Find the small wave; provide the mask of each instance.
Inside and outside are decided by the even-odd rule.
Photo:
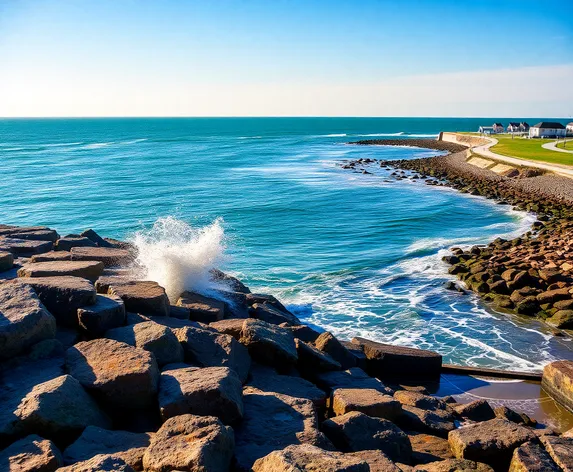
[[[361,137],[389,137],[402,136],[406,133],[402,132],[397,132],[395,133],[378,133],[362,134],[358,134],[354,136]]]
[[[473,242],[477,242],[477,238],[469,238],[464,238],[425,238],[418,240],[413,243],[406,249],[406,253],[411,254],[411,253],[420,252],[428,250],[439,249],[443,249],[457,244],[461,245],[465,245],[469,244]]]
[[[309,137],[318,138],[337,137],[345,137],[348,135],[345,133],[333,133],[333,134],[315,135]]]
[[[85,145],[82,149],[97,149],[101,148],[114,144],[114,142],[104,142],[100,143],[94,143]]]
[[[212,224],[202,228],[193,228],[188,224],[173,217],[159,218],[150,230],[137,232],[131,239],[138,251],[135,274],[138,278],[155,281],[164,287],[170,300],[174,303],[184,290],[192,290],[204,293],[215,288],[210,276],[211,269],[218,267],[225,259],[224,232],[221,219],[215,220]]]
[[[261,139],[264,137],[260,136],[240,136],[236,139],[244,140],[249,139]]]
[[[119,142],[119,144],[123,145],[127,145],[136,144],[140,142],[143,142],[148,140],[148,138],[141,138],[137,139],[131,140]]]

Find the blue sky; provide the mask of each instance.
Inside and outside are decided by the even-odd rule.
[[[189,1],[128,1],[0,0],[0,116],[187,115],[360,115],[477,116],[483,115],[568,116],[573,113],[573,92],[566,82],[573,83],[573,1],[553,1],[550,9],[541,1],[312,1],[285,0]],[[505,89],[504,95],[494,89],[494,79]]]

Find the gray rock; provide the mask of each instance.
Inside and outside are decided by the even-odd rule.
[[[298,356],[294,339],[291,333],[285,329],[259,320],[249,319],[244,322],[240,343],[247,347],[252,357],[259,362],[281,368],[297,362]]]
[[[402,416],[396,421],[403,429],[436,435],[442,437],[448,437],[448,433],[455,429],[455,416],[448,411],[438,409],[434,410],[425,410],[410,406],[403,405],[402,410]]]
[[[63,465],[61,454],[55,445],[51,441],[44,439],[37,435],[32,434],[12,444],[4,450],[0,452],[0,470],[6,471],[23,472],[53,472]]]
[[[340,341],[329,332],[324,332],[318,336],[315,342],[315,346],[320,350],[330,355],[334,359],[341,364],[343,370],[345,370],[356,366],[356,358]]]
[[[96,295],[96,304],[86,307],[79,308],[77,312],[79,327],[94,337],[102,336],[105,332],[113,328],[119,327],[124,325],[126,320],[126,313],[124,303],[119,297],[112,296]]]
[[[72,465],[60,468],[57,472],[134,472],[134,469],[128,465],[125,461],[118,457],[112,455],[100,454],[86,461],[76,463]]]
[[[454,410],[461,416],[470,420],[478,422],[481,421],[485,421],[496,418],[496,416],[494,411],[486,400],[479,399],[466,404],[460,404],[453,407]]]
[[[5,251],[0,251],[0,272],[3,272],[12,269],[14,261],[14,257],[13,257],[12,253]]]
[[[402,413],[401,403],[391,397],[373,389],[347,389],[341,388],[333,391],[331,397],[331,407],[333,412],[337,417],[353,411],[361,412],[369,416],[374,417],[383,418],[394,422]]]
[[[561,468],[557,466],[550,456],[542,447],[535,443],[531,442],[527,442],[516,449],[513,454],[509,469],[510,472],[560,472]]]
[[[56,243],[55,247],[57,251],[69,251],[75,247],[96,247],[95,243],[89,239],[84,237],[75,237],[67,236],[59,239]]]
[[[322,389],[329,393],[333,390],[337,388],[364,389],[374,389],[386,394],[393,394],[392,390],[386,387],[383,383],[376,379],[367,375],[362,369],[357,367],[344,371],[324,372],[316,376],[315,383]]]
[[[319,350],[312,345],[304,342],[299,339],[295,339],[295,345],[297,350],[298,360],[298,367],[300,371],[312,376],[320,372],[341,370],[341,365],[329,355]]]
[[[159,286],[156,282],[146,281],[133,281],[116,284],[111,284],[108,289],[108,294],[117,296],[122,299],[128,312],[140,313],[145,315],[168,316],[170,309],[169,300],[163,287]]]
[[[95,243],[98,247],[113,247],[111,243],[110,243],[104,239],[92,229],[88,229],[79,234],[81,237],[85,237],[89,239]]]
[[[573,471],[573,438],[569,437],[542,436],[540,439],[546,450],[557,465],[565,472],[569,472]]]
[[[279,325],[286,322],[289,325],[299,325],[300,321],[296,316],[286,310],[284,311],[272,305],[264,303],[254,303],[251,308],[251,311],[253,318],[261,320],[271,324]]]
[[[127,265],[133,262],[134,258],[133,254],[130,250],[108,247],[73,247],[71,250],[72,260],[83,261],[89,260],[92,261],[99,261],[103,263],[105,267],[111,267]]]

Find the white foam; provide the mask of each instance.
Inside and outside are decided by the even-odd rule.
[[[157,282],[166,289],[167,295],[174,303],[184,290],[192,290],[200,292],[205,292],[214,287],[210,275],[210,270],[218,266],[226,259],[225,255],[224,232],[221,219],[217,219],[210,225],[200,228],[194,228],[182,221],[172,217],[159,218],[150,230],[137,232],[130,241],[137,247],[138,255],[136,262],[136,276],[141,279],[152,280]]]

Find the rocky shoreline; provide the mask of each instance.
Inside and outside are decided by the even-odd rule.
[[[573,183],[570,179],[549,174],[540,175],[538,170],[523,168],[509,176],[500,175],[485,169],[481,169],[467,163],[465,152],[455,152],[445,156],[411,160],[381,161],[365,159],[344,163],[343,168],[357,170],[369,165],[399,169],[393,176],[399,179],[419,179],[429,185],[446,185],[465,193],[482,196],[524,211],[536,213],[537,219],[530,231],[512,240],[497,239],[486,246],[475,246],[467,249],[451,248],[452,255],[443,258],[450,266],[449,272],[464,282],[465,288],[472,290],[498,310],[541,319],[558,330],[573,330]],[[417,146],[441,150],[443,145],[450,144],[432,140],[415,140]],[[396,145],[395,140],[383,141],[361,142],[362,143]],[[451,144],[455,147],[467,148],[456,144]],[[449,288],[458,288],[450,283]],[[564,331],[555,331],[557,335]]]
[[[0,471],[76,472],[131,471],[364,471],[387,472],[413,471],[570,470],[573,459],[573,430],[561,435],[506,407],[493,408],[483,399],[460,405],[452,397],[440,398],[429,395],[423,382],[440,378],[443,358],[435,352],[388,345],[356,337],[349,343],[305,325],[272,295],[252,293],[242,282],[213,268],[210,275],[218,288],[208,295],[187,291],[171,301],[158,283],[135,279],[132,270],[137,251],[130,244],[98,236],[94,230],[63,237],[50,228],[1,225],[0,234]],[[543,384],[567,405],[573,397],[564,379],[573,379],[573,362],[559,361],[547,367]]]

